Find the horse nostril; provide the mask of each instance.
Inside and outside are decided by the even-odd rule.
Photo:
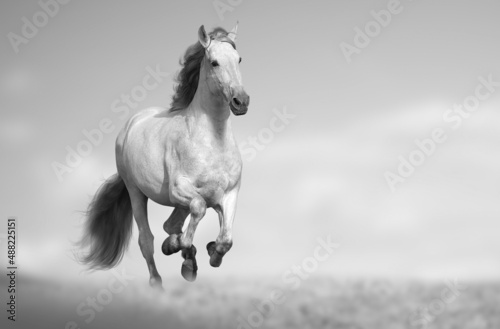
[[[238,106],[242,104],[241,103],[238,99],[239,98],[233,98],[233,100],[234,104]]]

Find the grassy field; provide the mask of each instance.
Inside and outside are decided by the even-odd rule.
[[[385,281],[336,281],[325,277],[306,280],[295,291],[271,284],[272,280],[248,279],[200,280],[192,285],[179,279],[165,280],[163,292],[153,291],[139,279],[122,285],[110,277],[97,283],[77,283],[59,282],[23,277],[19,278],[18,311],[18,322],[4,326],[6,312],[2,311],[1,328],[83,328],[131,328],[135,329],[164,328],[180,329],[185,328],[286,328],[391,329],[395,328],[484,329],[500,329],[500,283],[467,283],[456,298],[443,297],[443,291],[447,289],[446,283],[427,284],[416,282],[396,283]],[[279,305],[269,302],[275,288],[282,289],[283,295],[278,299]],[[5,296],[6,280],[2,278],[2,296]],[[90,306],[88,297],[97,304],[96,309]]]

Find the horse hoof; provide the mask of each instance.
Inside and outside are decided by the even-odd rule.
[[[195,260],[191,259],[187,259],[182,263],[181,273],[185,280],[190,281],[188,282],[193,282],[196,280],[197,274],[197,265]]]
[[[209,256],[211,256],[215,251],[216,243],[214,241],[207,243],[207,248],[206,246]]]
[[[162,285],[162,281],[161,277],[152,277],[151,279],[150,277],[149,283],[152,288],[162,291],[163,289]]]
[[[168,237],[165,240],[162,245],[162,252],[167,256],[177,252],[181,249],[179,239],[179,235],[175,234],[173,234]]]
[[[214,252],[210,257],[210,265],[213,267],[218,267],[221,265],[223,257],[224,256],[216,251],[214,251]]]
[[[213,267],[218,267],[221,265],[222,261],[223,255],[216,251],[216,243],[213,241],[207,244],[207,250],[210,257],[210,265]]]

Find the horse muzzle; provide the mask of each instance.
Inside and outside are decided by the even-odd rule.
[[[249,102],[250,97],[246,94],[247,93],[243,91],[239,93],[240,94],[234,96],[229,104],[230,108],[233,113],[233,114],[237,116],[246,114],[248,110]]]

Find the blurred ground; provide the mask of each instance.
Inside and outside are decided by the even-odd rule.
[[[266,320],[258,328],[336,328],[340,329],[361,328],[373,329],[412,328],[424,328],[422,317],[416,313],[419,309],[443,306],[437,313],[427,313],[427,328],[452,329],[479,329],[500,328],[500,283],[465,283],[459,297],[448,303],[438,303],[442,298],[442,289],[447,289],[445,283],[401,282],[349,280],[342,282],[325,277],[306,280],[295,290],[285,290],[286,300],[280,305],[264,307],[263,313],[258,310],[263,300],[268,300],[274,288],[280,288],[280,280],[249,279],[199,280],[193,284],[177,279],[164,280],[165,292],[157,292],[150,289],[142,279],[127,283],[121,291],[113,294],[99,312],[94,312],[95,318],[86,323],[90,317],[88,298],[104,297],[111,275],[99,282],[54,282],[26,277],[19,278],[18,312],[19,320],[13,328],[71,328],[70,321],[74,321],[78,328],[132,328],[136,329],[159,328],[238,328],[238,319],[248,319],[252,313],[254,323],[259,324],[260,313]],[[0,286],[5,287],[7,282],[3,277]],[[76,314],[79,306],[81,311],[86,315]],[[253,328],[247,324],[241,328]],[[4,310],[1,324],[5,321]]]

